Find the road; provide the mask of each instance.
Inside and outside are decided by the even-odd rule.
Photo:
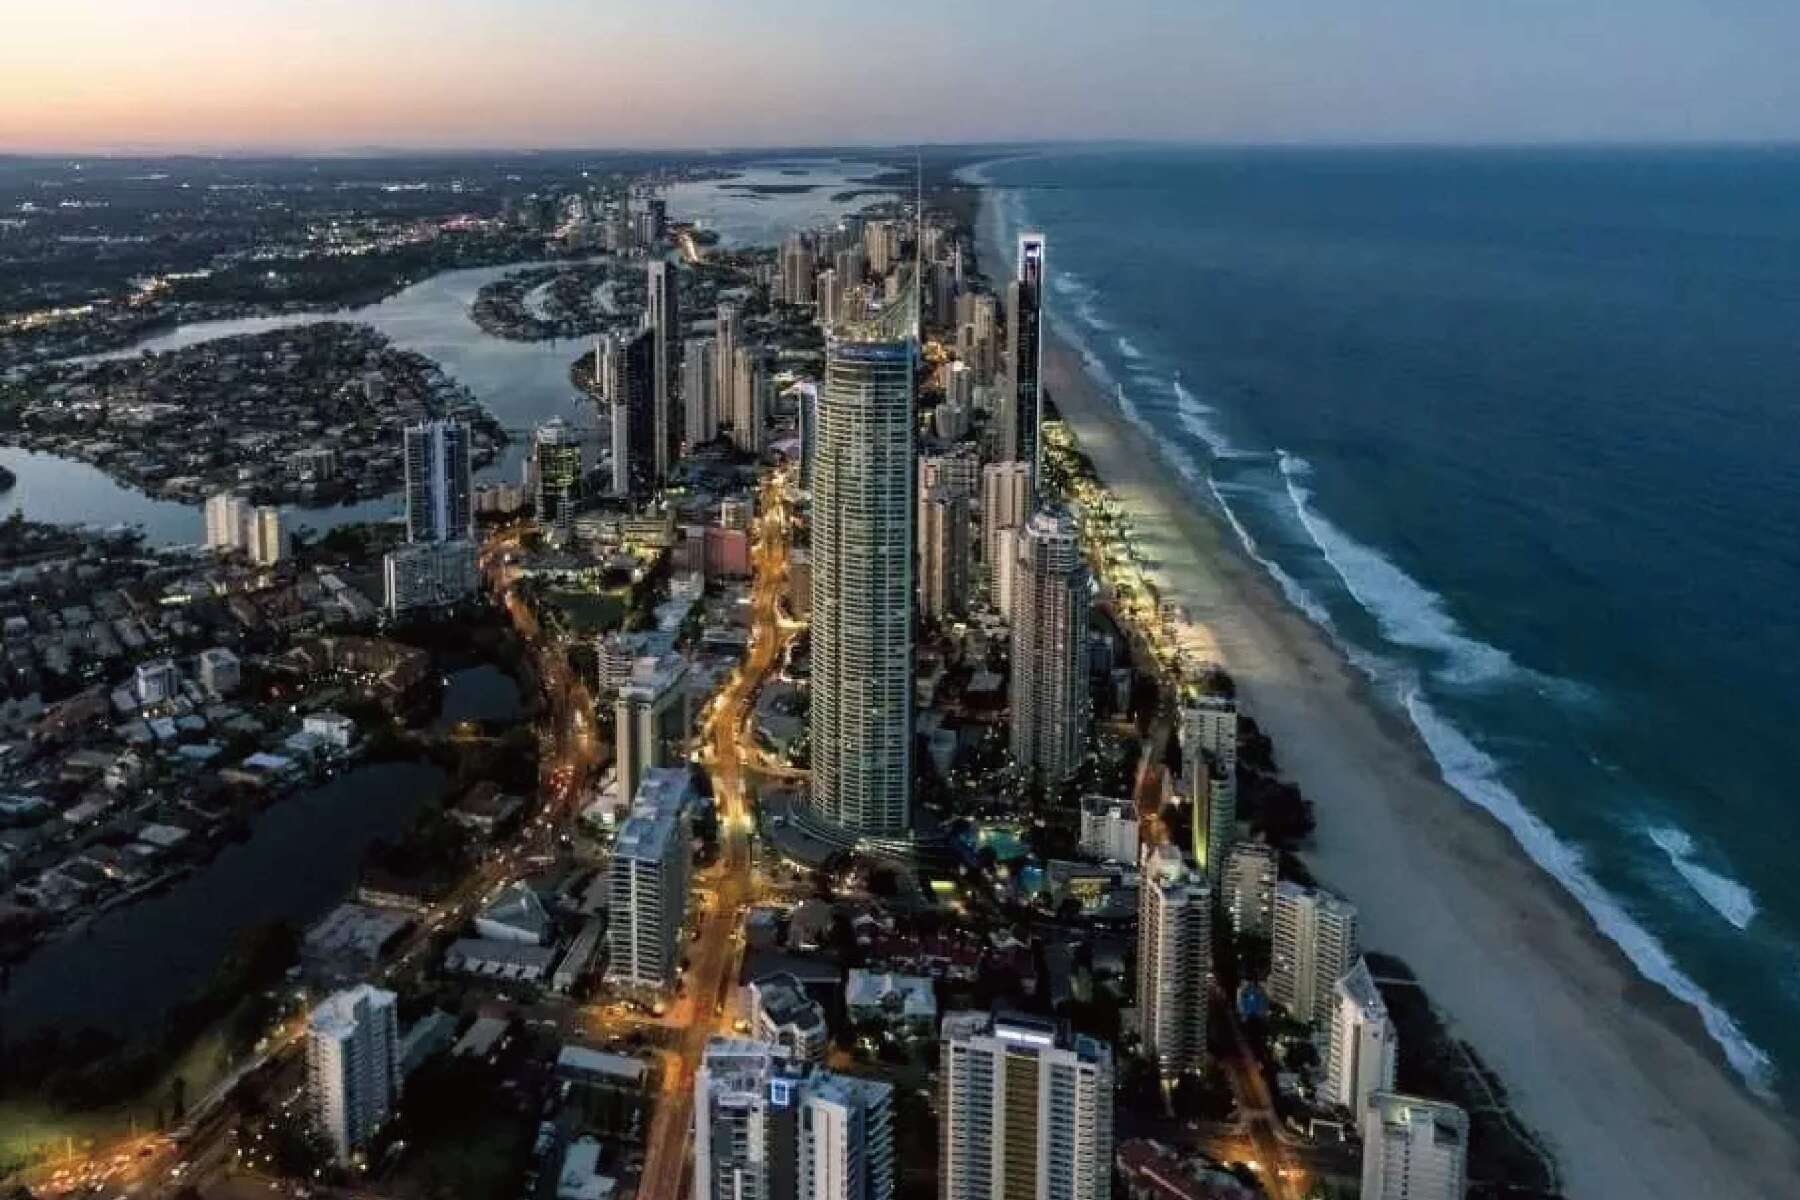
[[[744,780],[756,760],[751,725],[756,694],[780,661],[800,626],[782,619],[780,604],[787,584],[789,516],[785,496],[787,474],[778,471],[764,478],[756,523],[750,645],[745,659],[703,713],[699,736],[702,760],[710,769],[722,840],[722,853],[713,888],[714,901],[700,919],[698,936],[691,948],[687,993],[688,1018],[664,1074],[663,1092],[651,1121],[639,1200],[680,1200],[687,1193],[694,1103],[693,1080],[708,1038],[720,1030],[722,1005],[735,980],[741,910],[753,894],[750,842],[755,817]]]

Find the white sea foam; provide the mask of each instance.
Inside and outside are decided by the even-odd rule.
[[[1502,823],[1536,864],[1556,878],[1588,914],[1602,934],[1615,943],[1643,976],[1696,1009],[1709,1033],[1723,1049],[1730,1063],[1760,1095],[1770,1096],[1771,1063],[1768,1055],[1748,1039],[1729,1014],[1678,967],[1656,937],[1632,919],[1587,871],[1577,850],[1557,837],[1544,822],[1528,810],[1498,777],[1498,764],[1444,718],[1413,688],[1403,697],[1406,709],[1450,785]]]
[[[1647,837],[1663,851],[1676,871],[1694,892],[1719,915],[1739,930],[1747,929],[1759,910],[1754,893],[1747,887],[1733,879],[1710,869],[1698,861],[1698,850],[1691,836],[1676,828],[1660,827],[1646,830]]]
[[[1242,522],[1226,496],[1226,492],[1248,490],[1229,485],[1222,485],[1209,475],[1206,482],[1215,502],[1237,537],[1244,552],[1270,574],[1289,602],[1320,627],[1335,634],[1335,628],[1329,612],[1318,599],[1295,579],[1276,561],[1262,553],[1256,540]]]
[[[1121,335],[1116,340],[1117,347],[1122,355],[1128,360],[1135,362],[1143,360],[1145,356],[1143,351],[1138,348],[1136,344],[1127,337]]]
[[[1173,380],[1171,386],[1177,399],[1176,412],[1178,420],[1190,434],[1206,443],[1214,458],[1243,459],[1261,458],[1265,455],[1242,450],[1233,444],[1216,423],[1217,410],[1199,400],[1188,391],[1179,380]]]
[[[1490,683],[1518,676],[1520,670],[1506,651],[1465,635],[1443,608],[1442,597],[1424,587],[1377,551],[1354,540],[1317,512],[1311,501],[1313,493],[1304,481],[1311,472],[1310,463],[1279,448],[1276,454],[1285,485],[1302,526],[1357,602],[1374,617],[1384,637],[1393,643],[1436,652],[1446,660],[1439,674],[1449,682],[1469,684]]]

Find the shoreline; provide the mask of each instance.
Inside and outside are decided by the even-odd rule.
[[[1800,1175],[1800,1147],[1791,1118],[1750,1094],[1693,1008],[1643,976],[1566,889],[1530,859],[1508,828],[1449,786],[1417,731],[1380,699],[1327,635],[1290,604],[1273,579],[1236,544],[1222,517],[1179,478],[1149,438],[1121,415],[1054,329],[1045,336],[1044,386],[1103,480],[1139,521],[1171,596],[1211,631],[1247,711],[1274,740],[1283,771],[1314,801],[1318,830],[1302,856],[1320,881],[1358,904],[1368,947],[1406,959],[1450,1025],[1498,1074],[1519,1117],[1543,1136],[1556,1158],[1571,1196],[1781,1195]],[[991,228],[977,225],[977,243],[993,254]]]

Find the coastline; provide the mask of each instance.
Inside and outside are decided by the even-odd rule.
[[[1102,478],[1134,515],[1171,595],[1209,629],[1250,713],[1275,741],[1283,770],[1314,800],[1319,831],[1303,857],[1319,879],[1359,905],[1369,948],[1405,958],[1453,1028],[1498,1073],[1519,1116],[1546,1138],[1571,1196],[1766,1196],[1786,1192],[1800,1176],[1800,1143],[1788,1118],[1748,1093],[1691,1007],[1644,978],[1561,885],[1531,861],[1506,827],[1449,787],[1414,728],[1386,706],[1323,631],[1292,607],[1266,572],[1243,553],[1220,517],[1163,461],[1153,441],[1119,414],[1066,343],[1052,331],[1045,339],[1044,385]],[[984,253],[994,253],[986,223],[977,226]]]

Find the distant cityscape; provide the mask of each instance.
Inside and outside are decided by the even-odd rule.
[[[508,198],[483,235],[569,259],[482,289],[471,320],[508,339],[567,338],[569,415],[511,430],[438,369],[341,320],[94,365],[22,363],[7,376],[6,440],[85,461],[149,493],[197,503],[193,547],[19,520],[7,528],[5,635],[11,679],[0,837],[8,975],[23,991],[34,964],[118,916],[200,886],[297,797],[354,786],[357,806],[404,801],[408,814],[351,853],[353,880],[302,922],[264,922],[231,949],[231,969],[169,998],[236,1041],[222,1067],[202,1073],[176,1048],[78,1047],[72,1031],[0,1035],[24,1088],[59,1096],[62,1115],[157,1097],[142,1127],[42,1137],[0,1163],[36,1193],[521,1197],[553,1200],[971,1200],[1556,1194],[1555,1165],[1393,959],[1364,953],[1355,904],[1315,884],[1296,855],[1312,817],[1187,613],[1158,594],[1132,524],[1059,418],[1042,360],[1053,246],[1033,232],[987,263],[956,162],[894,159],[876,181],[891,194],[769,246],[725,246],[668,204],[669,173],[623,171],[605,186],[566,182]],[[403,518],[309,527],[315,508],[399,492]],[[508,695],[498,708],[459,714],[461,680],[479,676]],[[429,767],[404,796],[375,781],[400,762]]]

